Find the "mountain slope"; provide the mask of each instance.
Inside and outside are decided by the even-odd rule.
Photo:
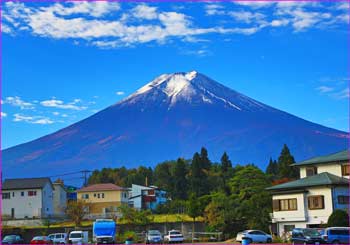
[[[277,156],[284,143],[288,144],[297,160],[320,154],[325,154],[347,148],[347,133],[312,123],[266,105],[228,88],[197,72],[163,74],[125,99],[101,111],[90,117],[59,131],[33,141],[10,148],[3,151],[3,168],[4,176],[12,177],[37,176],[81,170],[125,165],[131,167],[142,165],[152,166],[163,160],[175,159],[180,156],[189,158],[203,146],[208,148],[211,159],[218,160],[223,152],[227,151],[235,163],[254,163],[263,167],[271,156]]]

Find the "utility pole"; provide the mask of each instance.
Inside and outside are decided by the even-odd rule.
[[[87,174],[91,172],[92,171],[87,170],[83,170],[80,172],[82,172],[84,180],[84,187],[87,186]]]

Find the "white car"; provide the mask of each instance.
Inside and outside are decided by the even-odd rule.
[[[168,230],[168,234],[164,236],[164,242],[171,243],[182,243],[184,240],[184,238],[180,231],[176,230],[170,230],[169,232]]]
[[[88,242],[88,231],[71,231],[69,235],[69,243],[72,244],[87,244]]]
[[[236,237],[236,241],[238,242],[242,242],[243,239],[247,239],[249,242],[250,243],[272,243],[272,236],[262,231],[258,230],[244,230],[246,231],[239,232]]]
[[[49,239],[53,241],[54,244],[67,244],[67,234],[65,233],[56,233],[48,235]]]

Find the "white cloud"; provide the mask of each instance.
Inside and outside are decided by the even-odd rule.
[[[350,89],[348,88],[346,88],[342,90],[332,95],[337,99],[349,99],[350,97]]]
[[[70,103],[64,103],[62,100],[53,99],[49,100],[41,101],[40,104],[45,107],[49,107],[62,109],[75,110],[84,110],[88,108],[85,106],[80,106],[76,105],[76,104],[81,101],[77,99]]]
[[[143,4],[139,4],[141,5],[136,6],[132,11],[133,16],[137,18],[151,20],[155,19],[158,17],[157,8],[155,7],[151,7],[147,5]]]
[[[16,113],[15,115],[14,113],[14,117],[13,121],[16,122],[24,122],[32,124],[40,124],[44,125],[45,124],[53,124],[54,122],[54,121],[47,117],[37,116],[28,116]]]
[[[124,91],[118,91],[117,90],[116,95],[120,95],[119,96],[126,94],[125,93]]]
[[[247,23],[251,23],[253,22],[257,23],[258,22],[265,19],[266,16],[263,14],[255,12],[245,11],[233,12],[235,11],[230,11],[229,13],[228,11],[228,15],[234,18],[235,20]]]
[[[52,112],[52,114],[56,116],[60,115],[60,113],[58,112]]]
[[[19,109],[34,109],[35,107],[33,103],[23,101],[19,96],[9,96],[8,98],[7,96],[3,102],[4,104],[8,104],[12,106],[19,107],[21,108]]]
[[[1,118],[7,117],[7,113],[3,112],[1,112]]]
[[[67,16],[77,14],[86,14],[95,17],[100,17],[112,12],[120,10],[120,4],[116,2],[112,2],[96,1],[92,2],[84,1],[80,1],[78,2],[70,2],[66,4],[69,6],[63,6],[62,4],[58,3],[57,3],[50,7],[46,7],[40,8],[45,11],[49,11],[59,15]]]
[[[333,87],[325,86],[320,86],[316,88],[320,93],[326,93],[334,91],[334,88]]]
[[[175,38],[184,42],[188,42],[202,35],[213,34],[231,35],[229,34],[251,35],[259,31],[263,28],[274,27],[291,26],[295,32],[304,31],[311,28],[323,28],[346,23],[349,19],[348,13],[344,11],[344,5],[337,5],[337,8],[330,8],[320,3],[315,3],[290,1],[284,2],[250,1],[235,2],[234,4],[203,3],[204,10],[207,15],[221,15],[233,18],[232,22],[227,19],[222,22],[215,21],[205,22],[208,26],[202,27],[196,26],[194,17],[180,12],[171,12],[163,11],[156,7],[142,3],[138,4],[134,7],[120,11],[120,4],[115,2],[105,2],[101,1],[91,2],[85,1],[83,2],[69,2],[49,4],[43,7],[16,2],[5,2],[3,10],[3,25],[10,33],[28,32],[36,36],[58,39],[69,39],[74,43],[91,45],[103,49],[125,47],[132,47],[138,44],[153,42],[164,44]]]
[[[255,8],[255,9],[268,7],[274,4],[276,2],[268,1],[235,1],[234,3],[238,5],[246,6],[248,7]]]

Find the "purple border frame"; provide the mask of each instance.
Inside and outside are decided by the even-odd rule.
[[[217,3],[224,2],[326,2],[330,3],[345,2],[349,3],[349,14],[350,12],[350,0],[206,0],[155,0],[19,0],[19,2],[27,3],[28,2],[46,3],[55,2],[93,2],[130,2],[137,3],[141,2],[162,3],[172,2],[179,3],[208,3],[213,2]],[[13,2],[16,0],[0,0],[0,94],[2,100],[2,6],[3,2]],[[0,196],[2,197],[2,178],[3,174],[2,169],[2,119],[0,115],[0,180]],[[348,77],[350,77],[350,20],[348,23],[348,36],[347,34],[348,42],[348,51],[347,49],[348,57]],[[2,239],[2,198],[0,200],[0,244]],[[348,124],[350,128],[350,99],[348,99],[348,109],[349,107],[348,116]],[[350,149],[350,137],[348,137],[348,149]],[[2,105],[0,102],[0,112],[2,112]],[[350,90],[350,79],[348,82],[348,87]],[[184,245],[193,244],[191,243],[185,244]],[[349,153],[349,159],[350,157],[350,151]],[[209,244],[215,244],[214,242]],[[223,243],[217,243],[220,244],[225,244]],[[205,244],[204,242],[200,244]]]

